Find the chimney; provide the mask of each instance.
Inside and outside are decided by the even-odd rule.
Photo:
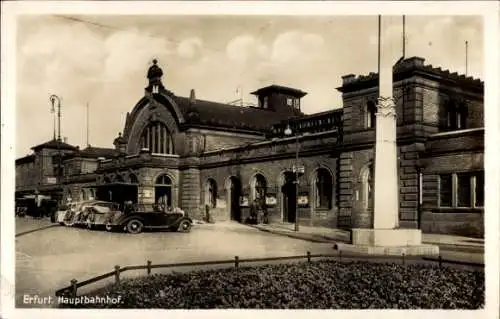
[[[190,101],[193,103],[197,102],[196,101],[195,90],[193,89],[191,89],[190,94]]]

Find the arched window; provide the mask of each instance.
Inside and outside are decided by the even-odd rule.
[[[130,175],[129,173],[129,182],[133,184],[139,184],[139,182],[137,176],[135,174],[131,173]]]
[[[264,204],[267,190],[267,182],[265,178],[262,174],[258,174],[254,176],[253,195],[253,199],[261,202],[261,204]]]
[[[210,208],[215,208],[217,205],[217,184],[215,180],[213,179],[208,179],[207,184],[206,182],[205,197],[205,203],[207,206],[208,204]]]
[[[368,101],[366,108],[365,117],[366,128],[368,129],[372,129],[375,128],[376,124],[376,116],[377,108],[375,102],[371,101]]]
[[[155,203],[164,209],[168,207],[172,207],[172,181],[170,177],[165,174],[158,176],[155,182]]]
[[[156,179],[156,185],[165,186],[171,186],[172,183],[170,177],[165,174],[161,175]]]
[[[90,196],[90,198],[88,199],[92,200],[96,199],[96,193],[95,188],[94,190],[93,188],[89,190]]]
[[[321,168],[316,171],[315,188],[315,207],[322,209],[332,209],[333,184],[332,177],[329,171],[325,168]]]
[[[88,199],[86,195],[86,193],[84,189],[81,189],[80,194],[81,200],[84,201],[82,200],[86,200]]]
[[[173,142],[172,137],[168,129],[163,123],[159,122],[151,122],[144,130],[141,139],[141,148],[149,149],[152,153],[161,154],[173,154]]]
[[[362,184],[362,193],[363,205],[365,209],[369,209],[373,208],[374,194],[374,167],[372,162],[363,168],[361,172]]]

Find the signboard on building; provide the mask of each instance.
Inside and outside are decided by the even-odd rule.
[[[57,182],[57,178],[55,177],[47,177],[46,179],[46,183],[49,184],[56,184]]]
[[[309,206],[309,198],[308,194],[300,194],[298,197],[297,201],[298,205],[302,207],[306,207]]]
[[[266,194],[266,199],[265,201],[267,206],[275,206],[277,204],[277,200],[275,195],[273,194],[268,194],[267,196]]]
[[[294,165],[292,171],[293,169],[293,173],[304,174],[305,170],[304,166],[300,165],[298,166]]]
[[[249,205],[249,203],[248,196],[245,195],[240,198],[240,206],[243,207],[248,207]]]

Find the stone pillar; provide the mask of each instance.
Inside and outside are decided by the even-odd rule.
[[[379,78],[379,94],[376,117],[376,136],[374,170],[374,213],[373,224],[375,229],[394,229],[398,227],[399,215],[399,188],[397,151],[396,136],[396,107],[393,96],[393,66],[395,62],[393,58],[393,50],[390,39],[391,38],[380,35]]]
[[[201,193],[200,176],[200,171],[198,167],[199,163],[199,158],[192,157],[188,158],[185,158],[183,163],[185,167],[180,171],[180,207],[184,210],[189,213],[192,218],[200,219],[202,212],[200,212]]]
[[[392,57],[391,43],[383,41],[380,46],[379,93],[377,112],[374,172],[374,207],[373,228],[360,228],[352,230],[352,245],[336,244],[337,249],[347,251],[353,251],[360,253],[390,255],[439,255],[439,247],[431,245],[422,245],[422,232],[418,229],[398,229],[399,215],[399,189],[398,166],[398,153],[396,139],[396,110],[393,98],[393,66],[395,61]],[[380,35],[379,40],[388,38]],[[381,19],[379,16],[379,24]]]

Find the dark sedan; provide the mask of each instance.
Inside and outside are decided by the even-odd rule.
[[[106,230],[111,231],[125,231],[129,233],[136,234],[141,232],[146,229],[153,230],[158,229],[164,229],[174,231],[189,232],[193,223],[192,219],[185,214],[182,210],[177,209],[162,211],[158,209],[148,209],[141,205],[136,205],[125,208],[123,211],[118,211],[113,214],[109,215],[108,219],[106,222]]]

